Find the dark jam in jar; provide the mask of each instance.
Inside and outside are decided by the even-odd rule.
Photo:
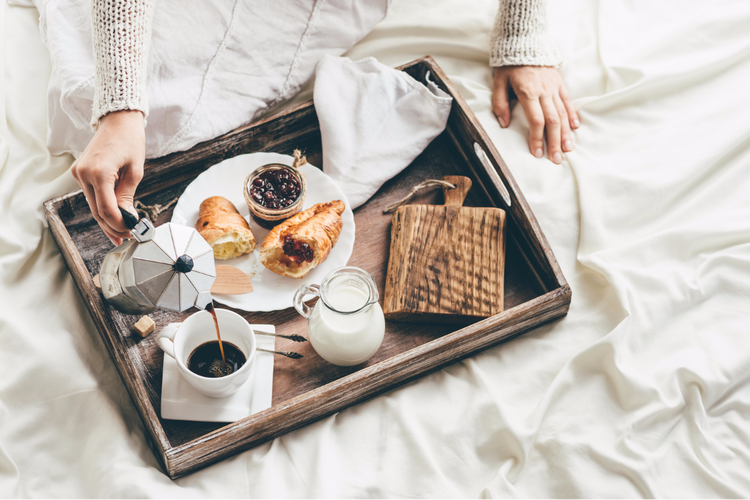
[[[299,198],[301,191],[301,187],[299,179],[292,173],[284,169],[267,170],[254,178],[250,190],[250,196],[255,203],[269,209],[283,209],[290,206]]]
[[[283,248],[283,252],[298,264],[312,261],[314,257],[314,252],[307,243],[295,240],[289,236],[286,236],[284,240]]]

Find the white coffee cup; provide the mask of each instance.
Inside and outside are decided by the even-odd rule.
[[[205,311],[196,312],[181,323],[171,323],[159,332],[156,342],[162,350],[176,361],[181,375],[191,386],[206,396],[218,398],[229,396],[238,390],[249,379],[256,352],[256,340],[254,331],[245,319],[233,312],[225,309],[216,309],[222,341],[234,344],[246,356],[246,362],[239,370],[224,377],[204,377],[190,371],[187,365],[189,357],[194,350],[204,343],[217,340],[215,325],[211,314]]]

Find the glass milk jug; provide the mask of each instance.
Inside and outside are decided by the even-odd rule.
[[[381,345],[384,336],[385,322],[382,309],[378,302],[379,296],[376,286],[371,276],[365,271],[356,267],[342,267],[331,272],[326,276],[320,286],[312,284],[303,285],[297,291],[294,297],[294,307],[303,316],[308,319],[308,331],[309,339],[317,353],[327,361],[340,366],[350,366],[360,364],[371,358]],[[320,298],[312,309],[302,301],[306,295],[314,295]]]

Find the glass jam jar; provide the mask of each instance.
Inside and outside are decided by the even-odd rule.
[[[251,216],[257,224],[267,229],[271,229],[299,212],[302,208],[306,193],[306,180],[304,175],[294,167],[278,163],[262,165],[246,177],[243,192]]]

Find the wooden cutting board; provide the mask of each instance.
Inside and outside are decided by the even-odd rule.
[[[459,176],[444,176],[444,180],[456,185],[456,189],[444,188],[445,205],[405,205],[398,208],[392,218],[391,241],[383,308],[386,318],[393,321],[446,322],[461,323],[494,315],[503,311],[505,251],[505,212],[497,208],[479,208],[462,206],[471,185],[470,178]]]

